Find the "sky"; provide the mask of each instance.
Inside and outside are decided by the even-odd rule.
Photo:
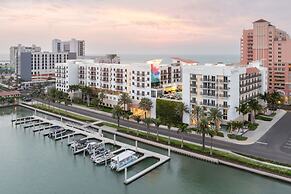
[[[291,33],[291,23],[290,0],[254,0],[250,1],[242,0],[49,0],[0,0],[0,54],[9,54],[9,46],[20,44],[30,45],[35,44],[40,46],[45,50],[51,50],[51,40],[55,38],[67,40],[73,38],[81,39],[86,41],[86,54],[95,55],[108,53],[129,54],[233,54],[239,54],[239,47],[240,37],[243,29],[251,28],[253,21],[263,18],[280,28]]]

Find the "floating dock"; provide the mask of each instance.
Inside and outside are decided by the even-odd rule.
[[[105,138],[101,132],[101,131],[97,132],[92,130],[86,129],[93,124],[84,124],[80,126],[75,126],[69,123],[68,124],[54,120],[50,120],[37,116],[30,116],[14,119],[11,121],[17,125],[23,125],[23,127],[28,128],[34,127],[33,132],[39,132],[55,128],[62,129],[56,133],[52,135],[55,141],[67,138],[68,140],[68,146],[74,141],[70,141],[71,137],[75,138],[74,137],[78,135],[85,137],[79,140],[94,139],[105,144],[117,145],[120,148],[112,152],[114,154],[120,152],[124,150],[131,150],[141,154],[141,157],[136,160],[125,167],[118,170],[119,171],[124,171],[125,175],[124,184],[128,184],[140,178],[156,168],[166,162],[170,160],[170,150],[168,150],[168,156],[164,155],[138,147],[138,143],[139,142],[135,141],[135,146],[116,141],[116,135],[114,135],[114,139]],[[159,160],[157,162],[134,175],[128,178],[127,175],[127,168],[135,165],[140,162],[147,158],[155,158]],[[46,136],[54,132],[51,131],[45,133],[42,135]],[[79,153],[84,152],[85,148],[77,151]],[[65,132],[68,131],[71,133],[63,135],[63,132]],[[36,129],[35,128],[36,126],[42,126]]]

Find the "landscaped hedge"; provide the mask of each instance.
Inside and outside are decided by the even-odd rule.
[[[227,134],[228,138],[233,139],[240,140],[238,141],[243,141],[247,140],[247,137],[245,137],[241,135],[231,134]]]
[[[215,134],[217,135],[215,136],[224,137],[224,133],[219,131]]]
[[[272,121],[273,118],[262,115],[257,115],[256,118],[258,120],[268,121]]]
[[[247,125],[249,130],[253,131],[256,130],[259,124],[255,123],[250,123],[252,122],[248,123],[248,125]]]
[[[182,123],[182,116],[178,114],[177,113],[177,109],[179,106],[183,106],[183,103],[181,102],[167,100],[161,99],[157,99],[156,102],[156,117],[161,119],[166,126],[167,122],[166,124],[167,121],[172,121],[174,125],[178,125],[178,124]]]

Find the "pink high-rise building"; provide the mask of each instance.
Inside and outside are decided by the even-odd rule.
[[[291,103],[291,39],[287,33],[277,28],[267,21],[262,19],[253,22],[253,29],[243,30],[243,34],[241,40],[241,64],[245,65],[253,61],[260,60],[262,61],[264,66],[268,68],[268,88],[270,92],[275,90],[281,93],[286,96],[286,102]]]

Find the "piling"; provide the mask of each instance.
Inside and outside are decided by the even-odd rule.
[[[125,182],[127,179],[127,168],[125,168]]]

